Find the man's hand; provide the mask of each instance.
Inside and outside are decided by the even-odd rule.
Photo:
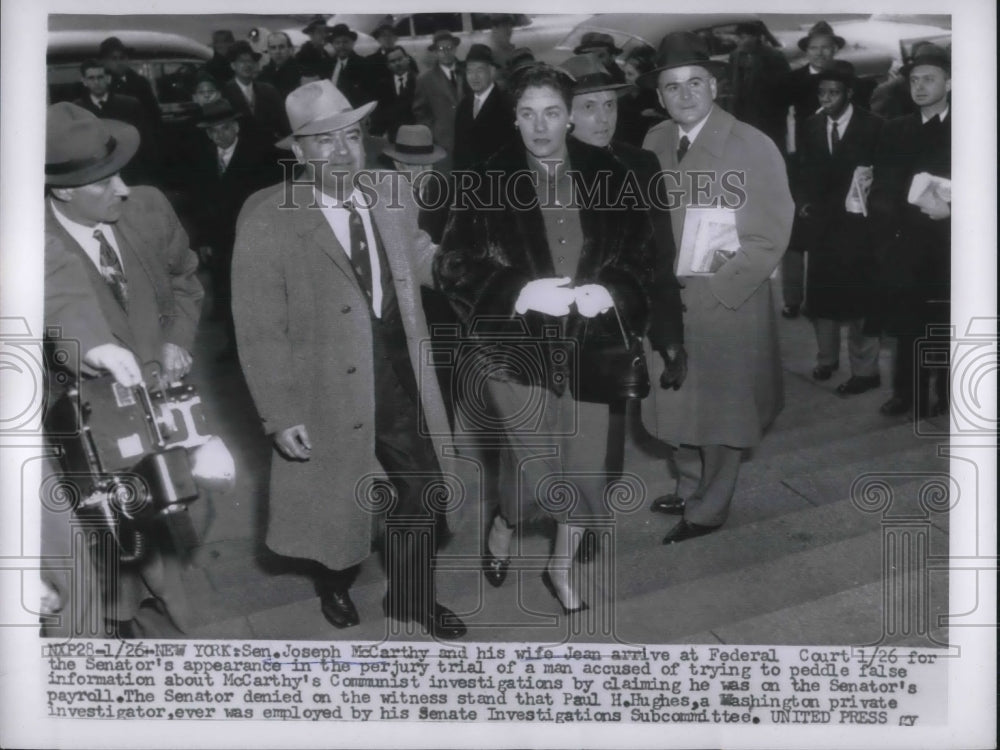
[[[578,311],[583,317],[592,318],[611,309],[614,303],[609,291],[603,285],[595,284],[588,284],[575,288],[576,295],[575,299]]]
[[[189,372],[193,361],[192,357],[189,352],[183,348],[175,344],[167,342],[163,345],[162,356],[163,378],[167,383],[179,380]]]
[[[206,245],[197,248],[197,252],[200,261],[203,266],[207,266],[214,255],[213,247]]]
[[[950,205],[946,202],[936,197],[930,205],[925,207],[921,207],[921,212],[928,216],[931,220],[941,220],[951,217]]]
[[[565,287],[572,281],[569,277],[538,279],[530,282],[523,287],[515,304],[515,311],[522,315],[529,310],[533,310],[554,316],[564,316],[569,314],[571,305],[576,301],[576,291]]]
[[[275,433],[273,440],[280,453],[287,458],[295,460],[306,461],[311,458],[311,444],[305,426],[300,424],[285,429]]]
[[[687,354],[683,346],[670,346],[662,354],[664,365],[664,370],[660,377],[660,388],[678,390],[684,382],[687,372]]]
[[[132,387],[142,384],[142,375],[140,366],[134,354],[127,349],[116,344],[109,343],[95,346],[83,355],[83,362],[92,368],[109,372],[121,386]]]

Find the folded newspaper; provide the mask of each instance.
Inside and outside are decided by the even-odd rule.
[[[936,176],[926,172],[920,172],[913,177],[908,195],[908,202],[923,209],[930,209],[940,202],[951,204],[951,180],[947,178]]]
[[[867,205],[873,179],[873,168],[869,166],[856,166],[852,180],[845,202],[845,208],[848,213],[858,214],[867,217],[869,209]]]
[[[740,245],[736,224],[736,213],[734,209],[712,208],[688,208],[686,212],[679,256],[677,273],[679,276],[712,275],[739,251]]]

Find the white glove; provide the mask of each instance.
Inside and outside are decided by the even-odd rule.
[[[139,385],[142,381],[141,368],[134,354],[127,349],[115,344],[109,343],[96,346],[85,353],[83,359],[84,363],[96,369],[108,371],[120,385],[127,387],[133,387]]]
[[[576,296],[576,291],[565,287],[571,280],[569,276],[559,278],[547,278],[531,281],[523,287],[515,304],[515,311],[522,315],[529,310],[533,310],[553,316],[564,316],[570,313],[570,306],[574,303]]]
[[[613,307],[613,300],[609,292],[604,286],[597,284],[588,284],[575,288],[576,297],[575,299],[578,311],[583,317],[590,318],[606,312]]]

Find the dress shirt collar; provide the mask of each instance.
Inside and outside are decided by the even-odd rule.
[[[227,167],[230,163],[238,143],[238,137],[228,148],[224,149],[217,148],[217,152],[218,158],[224,162]]]
[[[829,133],[832,129],[832,123],[837,122],[839,134],[842,138],[853,113],[853,106],[850,102],[840,117],[835,120],[827,115],[826,120],[827,130]]]
[[[926,124],[931,119],[935,116],[937,116],[942,123],[948,117],[950,110],[950,105],[947,105],[943,110],[936,115],[928,117],[921,113],[922,124]]]
[[[479,106],[481,107],[485,101],[492,92],[495,86],[492,82],[487,89],[480,93],[474,94],[474,98],[479,101]]]
[[[253,98],[253,84],[252,80],[249,84],[245,85],[238,79],[234,78],[235,83],[237,84],[243,93],[244,97],[250,102]]]
[[[687,130],[682,126],[679,126],[680,133],[678,137],[687,136],[690,144],[693,145],[695,140],[705,125],[709,117],[714,109],[714,105],[709,111],[703,119]]]
[[[55,217],[60,224],[67,232],[81,247],[96,266],[100,269],[100,243],[93,237],[95,230],[100,229],[121,261],[122,257],[111,225],[103,222],[92,226],[87,226],[65,216],[58,207],[58,202],[50,199],[50,206]]]
[[[108,92],[102,97],[98,98],[91,95],[90,96],[91,101],[98,107],[102,107],[106,104],[109,97]]]
[[[439,63],[439,68],[444,72],[445,76],[451,80],[456,76],[456,65],[449,67]]]

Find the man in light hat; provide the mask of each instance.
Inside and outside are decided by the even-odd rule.
[[[278,448],[272,462],[268,546],[279,554],[313,561],[322,614],[336,629],[358,625],[360,618],[348,591],[359,564],[371,554],[373,515],[385,512],[388,590],[382,608],[394,620],[417,623],[436,638],[459,638],[466,630],[459,618],[437,602],[432,569],[436,509],[425,504],[443,480],[440,469],[449,465],[441,440],[451,432],[436,379],[420,377],[420,344],[428,335],[417,284],[429,283],[434,246],[417,225],[417,208],[412,195],[390,179],[354,184],[366,158],[361,121],[375,106],[374,101],[355,109],[329,79],[300,86],[285,102],[293,133],[287,141],[304,171],[303,177],[253,195],[239,218],[233,268],[233,308],[241,363],[265,430]]]
[[[949,355],[951,228],[951,119],[950,114],[951,62],[949,53],[937,45],[925,44],[900,73],[909,81],[911,96],[920,111],[886,122],[876,157],[871,199],[872,216],[883,244],[884,324],[887,332],[897,338],[893,367],[893,396],[881,406],[881,414],[895,417],[913,411],[917,418],[944,414],[948,408],[947,360]],[[926,336],[937,357],[922,356],[917,342]],[[929,176],[930,187],[913,191],[915,178],[921,174]],[[931,394],[932,373],[926,362],[936,357],[933,390]]]
[[[689,32],[668,34],[661,43],[655,69],[637,78],[639,85],[653,87],[673,120],[651,127],[643,147],[656,153],[668,180],[666,194],[675,189],[681,198],[672,210],[672,228],[678,252],[678,277],[683,276],[684,338],[688,356],[686,377],[679,390],[654,389],[644,406],[644,413],[666,442],[700,447],[703,471],[698,485],[687,500],[665,498],[658,510],[683,516],[681,522],[662,540],[667,545],[713,532],[726,522],[744,449],[755,447],[784,404],[776,322],[769,279],[787,247],[794,210],[784,160],[772,140],[760,131],[739,121],[715,104],[718,88],[717,75],[724,75],[724,66],[712,60],[702,39]],[[696,220],[709,217],[723,236],[730,236],[724,247],[704,247],[712,262],[704,267],[686,262]],[[709,216],[691,210],[715,208]]]
[[[78,342],[82,359],[55,363],[53,373],[57,390],[72,380],[110,373],[122,386],[131,387],[142,382],[144,365],[157,362],[167,380],[176,380],[189,372],[203,293],[196,276],[198,259],[188,246],[187,237],[167,199],[154,187],[127,187],[118,174],[139,149],[139,131],[124,122],[100,119],[74,104],[63,102],[48,107],[46,128],[45,283],[45,329],[59,328],[61,338]],[[94,613],[105,618],[111,630],[103,635],[180,635],[185,626],[186,609],[176,561],[154,554],[138,567],[121,567],[92,599],[72,598],[68,571],[48,571],[45,575],[63,604],[61,625],[50,633],[85,634]],[[43,557],[67,555],[69,542],[66,517],[43,504]]]
[[[465,60],[465,74],[468,90],[457,109],[454,126],[455,138],[453,165],[455,169],[466,169],[485,160],[517,138],[517,132],[512,123],[513,104],[507,93],[495,84],[497,65],[490,48],[482,44],[473,44]]]
[[[433,171],[433,166],[443,160],[447,154],[444,149],[433,143],[432,133],[425,125],[403,125],[399,128],[394,142],[386,144],[381,153],[392,161],[394,168],[406,176],[406,181],[412,189],[420,210],[418,222],[420,228],[427,233],[435,244],[440,243],[450,206],[450,194],[449,183],[445,176]]]
[[[592,54],[597,56],[601,64],[612,77],[615,83],[625,83],[624,71],[616,64],[615,57],[624,51],[616,45],[613,37],[609,34],[600,32],[586,32],[577,46],[574,50],[574,55]]]
[[[248,41],[242,40],[232,44],[229,53],[231,66],[235,77],[223,85],[221,91],[223,97],[228,100],[235,110],[243,116],[245,125],[255,129],[262,139],[274,141],[288,134],[289,129],[280,94],[272,85],[257,80],[258,63],[262,55],[254,50]]]
[[[455,116],[459,104],[465,94],[466,86],[462,69],[456,59],[456,51],[461,41],[448,31],[435,32],[431,45],[427,48],[436,55],[438,64],[418,77],[414,100],[414,113],[418,122],[429,127],[434,136],[434,141],[445,149],[449,155],[439,167],[441,171],[449,172],[451,168],[451,158],[455,145]]]

